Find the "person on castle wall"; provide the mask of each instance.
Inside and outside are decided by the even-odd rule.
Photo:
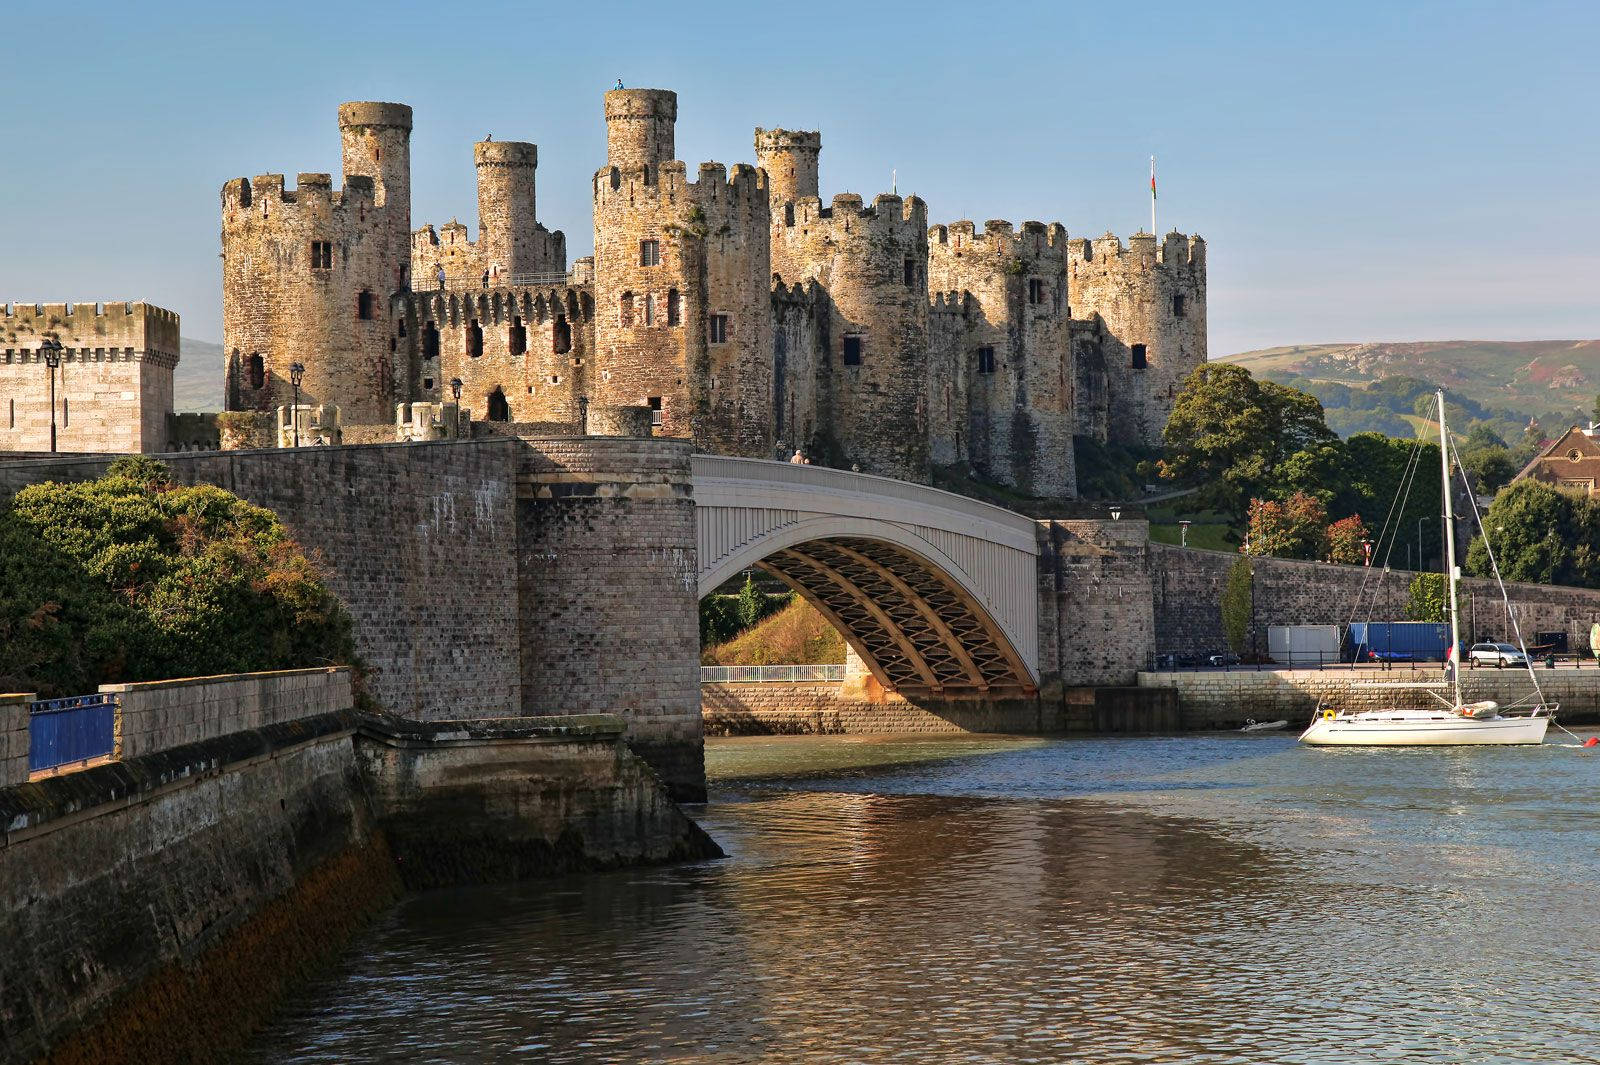
[[[622,79],[618,78],[615,87],[616,90],[622,90],[624,87]]]
[[[443,292],[446,286],[446,276],[444,268],[441,263],[436,270],[436,276],[439,290]]]
[[[490,278],[490,272],[487,268],[483,271],[482,278],[482,286],[485,290],[489,288]]]

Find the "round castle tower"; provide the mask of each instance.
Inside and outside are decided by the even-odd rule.
[[[496,266],[501,277],[533,273],[543,269],[541,250],[536,247],[536,186],[537,148],[533,143],[485,141],[473,145],[478,191],[480,253],[486,268]]]
[[[1159,446],[1177,392],[1188,375],[1207,360],[1205,241],[1173,232],[1158,244],[1156,236],[1141,232],[1130,237],[1126,246],[1111,232],[1094,241],[1070,240],[1067,262],[1071,306],[1077,318],[1101,317],[1107,335],[1102,352],[1106,370],[1108,402],[1107,432],[1111,442]]]
[[[819,173],[820,131],[767,130],[758,127],[755,131],[755,147],[758,166],[767,172],[770,198],[775,207],[805,199],[819,197]]]
[[[222,189],[223,327],[226,356],[226,404],[229,410],[271,410],[292,401],[290,369],[295,362],[305,367],[299,398],[303,405],[337,405],[344,424],[389,424],[394,416],[396,359],[388,344],[395,327],[394,293],[409,283],[409,106],[387,103],[347,103],[338,108],[345,170],[344,187],[336,193],[329,174],[299,174],[296,189],[288,190],[280,173],[230,181]]]
[[[596,347],[591,406],[647,405],[659,411],[658,435],[692,438],[703,449],[717,453],[767,458],[772,457],[772,340],[768,190],[762,173],[747,165],[700,164],[697,181],[688,181],[684,163],[671,159],[677,98],[671,91],[642,89],[609,91],[604,98],[610,160],[594,177]]]

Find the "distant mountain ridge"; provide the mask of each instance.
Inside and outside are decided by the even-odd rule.
[[[1469,398],[1486,407],[1515,410],[1545,421],[1566,424],[1592,410],[1600,385],[1600,339],[1537,341],[1445,341],[1296,345],[1243,352],[1217,360],[1245,367],[1257,376],[1283,382],[1299,379],[1334,382],[1360,387],[1389,376],[1417,377]]]
[[[224,372],[225,368],[222,345],[182,336],[179,362],[174,377],[174,398],[173,409],[178,412],[222,411],[224,399]]]

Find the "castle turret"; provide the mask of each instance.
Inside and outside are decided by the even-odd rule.
[[[1107,385],[1107,435],[1112,442],[1159,446],[1177,392],[1188,374],[1207,360],[1205,243],[1199,236],[1189,237],[1174,232],[1158,243],[1156,236],[1141,232],[1129,238],[1127,247],[1111,232],[1093,241],[1073,240],[1068,257],[1069,290],[1074,314],[1081,319],[1098,316],[1104,326],[1103,355]]]
[[[1073,437],[1075,422],[1066,268],[1067,234],[1062,225],[1028,221],[1016,230],[1009,221],[989,220],[979,232],[969,220],[936,227],[929,234],[929,285],[946,317],[958,309],[966,325],[961,335],[942,327],[939,356],[950,363],[929,376],[946,394],[929,396],[929,404],[944,417],[935,432],[934,451],[966,461],[986,477],[1037,497],[1062,498],[1076,495]]]
[[[299,398],[302,405],[337,405],[343,424],[389,424],[393,418],[398,355],[392,342],[397,333],[395,292],[405,286],[410,254],[408,149],[411,109],[399,104],[347,103],[338,108],[346,171],[344,187],[335,192],[330,175],[302,173],[291,190],[280,173],[230,181],[222,189],[223,328],[227,362],[226,401],[229,410],[270,410],[291,400],[291,366],[304,366]]]
[[[409,141],[413,123],[412,107],[403,104],[380,102],[348,102],[339,107],[338,114],[341,137],[343,173],[347,184],[350,178],[358,176],[370,178],[374,186],[374,205],[384,209],[382,230],[388,247],[386,253],[394,265],[394,277],[387,291],[403,290],[409,282],[410,217],[410,172]]]
[[[701,164],[696,182],[688,180],[684,164],[660,156],[671,149],[675,94],[656,90],[618,90],[606,94],[611,163],[594,175],[596,365],[590,404],[653,407],[661,435],[692,438],[703,450],[726,454],[771,458],[774,441],[772,419],[772,335],[768,190],[762,173],[748,165]]]
[[[607,129],[609,165],[628,171],[656,166],[675,159],[675,123],[677,115],[677,99],[675,91],[655,89],[618,89],[606,92],[604,100],[604,112]]]
[[[543,269],[542,249],[537,246],[536,200],[535,176],[537,164],[537,147],[533,143],[484,141],[474,145],[479,207],[479,244],[484,266],[503,276],[530,274]]]
[[[819,172],[820,132],[756,128],[754,141],[758,165],[767,172],[770,198],[775,208],[783,204],[819,196]]]

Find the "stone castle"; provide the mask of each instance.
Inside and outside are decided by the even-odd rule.
[[[960,221],[930,226],[926,203],[912,196],[819,195],[819,132],[756,129],[756,165],[702,163],[693,175],[675,156],[676,93],[624,88],[604,94],[609,159],[593,176],[594,257],[567,262],[565,237],[537,221],[535,144],[487,140],[475,145],[479,209],[477,241],[460,222],[414,229],[410,213],[410,107],[392,103],[347,103],[338,108],[345,184],[336,191],[328,174],[300,174],[293,190],[279,174],[229,181],[221,191],[227,408],[263,417],[291,401],[290,366],[302,366],[298,401],[345,443],[461,432],[593,434],[613,427],[616,408],[647,408],[656,434],[690,439],[704,451],[771,459],[802,451],[815,462],[924,482],[937,467],[967,470],[1036,498],[1076,495],[1073,439],[1157,444],[1181,380],[1206,359],[1205,243],[1197,236],[1070,239],[1061,224]]]

